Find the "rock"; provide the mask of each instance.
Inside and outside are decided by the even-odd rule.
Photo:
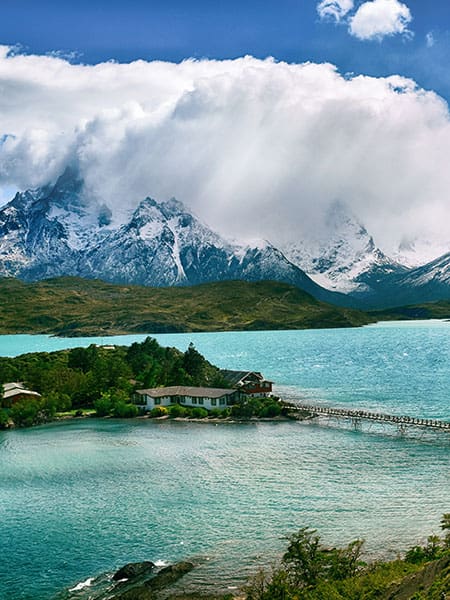
[[[117,585],[112,595],[108,595],[108,598],[116,600],[158,600],[160,592],[164,594],[166,589],[194,568],[193,564],[189,562],[181,562],[164,568],[159,571],[155,575],[151,574],[149,579],[147,577],[154,567],[153,563],[146,562],[142,563],[133,563],[126,565],[116,573],[113,577],[116,581],[121,578],[129,577],[126,583]]]
[[[131,563],[127,564],[118,570],[113,576],[113,581],[118,581],[124,579],[130,580],[147,575],[153,570],[155,566],[153,562],[149,561],[142,561],[144,562]]]
[[[181,562],[171,565],[162,569],[156,576],[146,581],[145,585],[149,590],[155,591],[167,588],[194,568],[194,564],[189,562]]]

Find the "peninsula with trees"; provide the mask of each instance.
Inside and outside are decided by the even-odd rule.
[[[236,418],[273,418],[289,412],[289,407],[271,395],[271,383],[264,380],[261,374],[221,370],[207,361],[191,343],[184,353],[175,348],[160,346],[155,339],[148,337],[142,342],[136,342],[128,346],[90,346],[52,352],[29,353],[14,358],[0,357],[0,426],[29,426],[50,421],[58,417],[81,416],[88,414],[101,417],[131,418],[145,413],[151,417],[196,418],[214,417],[223,419],[232,416]]]

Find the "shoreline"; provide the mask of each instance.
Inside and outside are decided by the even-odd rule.
[[[283,327],[256,329],[251,328],[223,329],[187,329],[172,331],[142,331],[117,329],[97,330],[84,332],[80,330],[72,333],[67,331],[57,332],[25,330],[0,331],[0,336],[46,336],[51,338],[72,340],[77,339],[87,339],[135,336],[148,336],[201,334],[248,333],[252,333],[302,331],[357,329],[369,327],[373,328],[380,325],[406,325],[414,323],[450,323],[450,319],[445,317],[441,318],[432,317],[426,318],[422,316],[419,318],[410,317],[401,319],[397,318],[391,319],[382,318],[365,323],[356,325],[345,324],[339,325],[334,324],[329,326]]]
[[[283,416],[271,417],[254,417],[246,418],[226,417],[222,418],[214,417],[197,418],[181,417],[176,417],[172,418],[167,415],[152,418],[146,415],[143,415],[131,418],[124,418],[109,416],[98,416],[95,414],[87,414],[85,415],[65,415],[57,416],[53,419],[46,422],[36,424],[26,427],[19,427],[13,426],[7,427],[0,431],[9,431],[29,429],[59,423],[90,420],[130,422],[148,422],[159,423],[163,422],[192,423],[199,423],[215,425],[224,424],[247,424],[268,423],[282,423],[303,421],[312,418],[307,416],[303,418],[299,418]]]

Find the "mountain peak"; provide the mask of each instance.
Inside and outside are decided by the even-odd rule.
[[[51,195],[60,196],[66,194],[80,194],[84,184],[84,182],[77,168],[71,166],[67,166],[62,174],[58,178],[52,190]]]
[[[186,212],[186,208],[182,202],[177,200],[174,196],[167,201],[160,203],[166,213],[170,213],[171,216],[182,213]]]

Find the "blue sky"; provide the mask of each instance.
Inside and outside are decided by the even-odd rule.
[[[328,61],[337,65],[341,72],[352,72],[378,76],[396,73],[416,79],[421,86],[434,90],[450,100],[450,75],[447,67],[450,54],[450,3],[446,0],[405,0],[413,19],[408,26],[413,36],[395,35],[364,42],[349,35],[347,23],[336,24],[333,19],[320,19],[317,10],[318,0],[282,0],[278,1],[234,0],[130,0],[126,2],[117,0],[79,0],[75,2],[44,0],[7,0],[2,2],[0,21],[0,42],[6,44],[20,44],[25,52],[41,54],[58,51],[77,54],[70,60],[88,63],[96,63],[111,59],[128,62],[138,58],[178,61],[188,57],[233,58],[248,54],[261,58],[270,56],[291,62],[313,61],[318,62]],[[355,0],[353,12],[362,4],[362,0]]]

